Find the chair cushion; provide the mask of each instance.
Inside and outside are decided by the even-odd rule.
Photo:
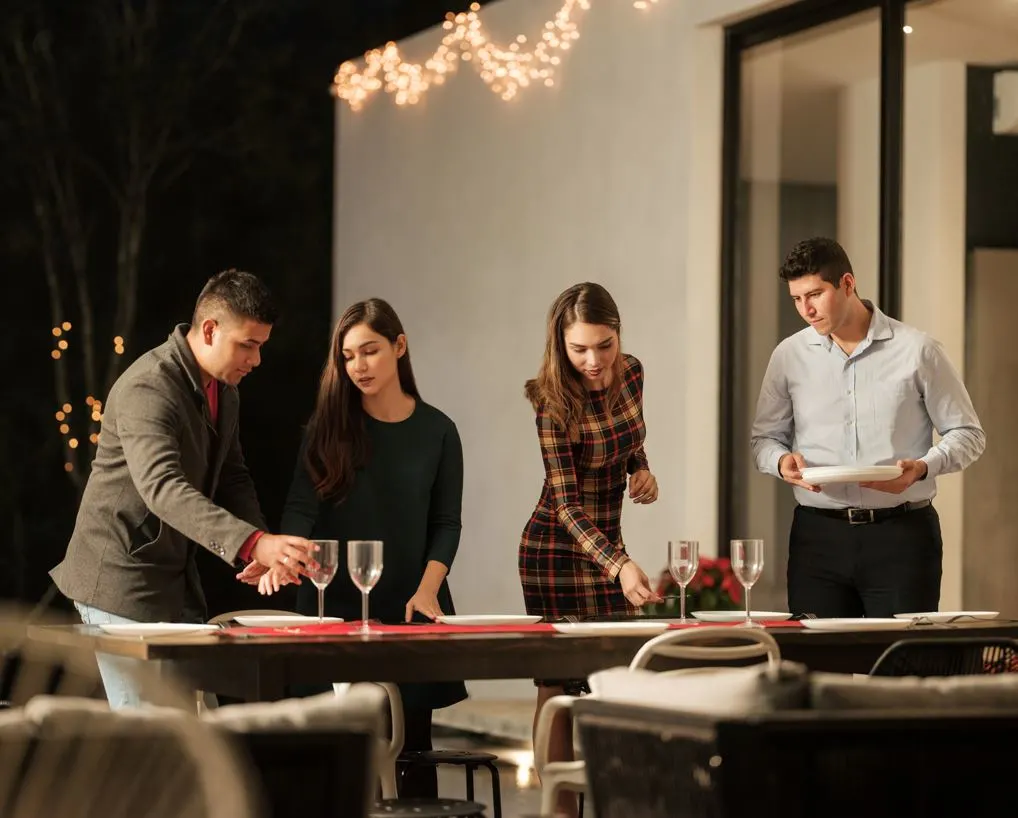
[[[235,732],[313,730],[334,730],[338,728],[350,730],[364,730],[377,736],[384,732],[388,706],[385,691],[373,684],[355,684],[339,697],[331,692],[308,697],[287,699],[275,702],[234,704],[211,709],[202,714],[202,720]]]
[[[644,670],[631,670],[621,667],[598,672],[590,677],[591,693],[598,698],[651,707],[714,715],[748,715],[803,708],[809,704],[809,689],[807,669],[803,665],[783,661],[774,666],[719,668],[712,673],[700,672],[693,674],[666,675]]]
[[[1004,674],[979,676],[929,677],[855,677],[848,674],[812,673],[810,680],[810,706],[815,709],[848,710],[875,709],[946,709],[969,708],[1018,709],[1018,674]]]

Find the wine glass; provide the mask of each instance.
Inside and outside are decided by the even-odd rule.
[[[383,570],[383,542],[375,540],[352,540],[347,542],[348,550],[348,571],[351,579],[362,595],[362,620],[361,633],[369,633],[368,615],[369,607],[368,595],[379,579]]]
[[[316,587],[318,596],[318,615],[319,623],[324,623],[324,591],[335,576],[338,568],[339,552],[339,540],[311,540],[318,547],[307,567],[307,576]]]
[[[699,564],[699,554],[698,541],[668,541],[668,568],[673,579],[680,587],[680,623],[686,624],[692,621],[699,622],[694,620],[688,620],[686,616],[686,588],[697,572]]]
[[[746,620],[739,627],[762,627],[751,620],[750,591],[761,575],[764,565],[763,540],[759,539],[732,539],[730,545],[731,562],[734,574],[745,590],[746,610]]]

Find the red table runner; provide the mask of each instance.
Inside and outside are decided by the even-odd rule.
[[[491,625],[449,625],[436,623],[432,624],[387,625],[371,625],[372,632],[382,635],[410,635],[481,634],[504,633],[515,634],[538,633],[555,633],[554,626],[550,623]],[[223,630],[223,634],[231,636],[290,636],[294,635],[309,636],[350,636],[359,634],[360,622],[311,624],[295,627],[230,627]],[[697,627],[736,627],[742,620],[735,622],[693,624],[669,623],[669,629],[683,629]],[[801,622],[791,620],[779,621],[760,620],[759,623],[769,628],[802,628]]]

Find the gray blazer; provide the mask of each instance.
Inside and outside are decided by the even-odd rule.
[[[78,511],[75,527],[64,560],[49,573],[59,589],[67,598],[137,621],[201,621],[208,615],[196,563],[196,546],[204,547],[232,565],[250,534],[267,528],[239,444],[239,396],[236,388],[220,384],[217,429],[212,424],[197,363],[186,341],[187,324],[178,325],[165,343],[141,356],[115,382],[106,401],[97,451]]]

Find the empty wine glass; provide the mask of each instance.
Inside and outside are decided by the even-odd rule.
[[[671,575],[680,588],[680,623],[687,624],[691,621],[700,624],[695,620],[688,620],[686,616],[686,587],[696,574],[699,564],[699,550],[697,541],[668,541],[668,568]]]
[[[324,623],[324,591],[335,576],[338,568],[339,552],[339,540],[311,540],[317,546],[317,550],[312,557],[307,570],[307,576],[316,587],[318,595],[318,615],[319,623]]]
[[[370,632],[368,621],[369,602],[368,596],[373,587],[377,584],[383,570],[383,541],[371,540],[352,540],[347,542],[348,548],[348,571],[351,579],[362,595],[362,624],[360,630],[361,634]]]
[[[763,540],[759,539],[733,539],[730,544],[731,561],[734,574],[745,590],[746,610],[746,619],[739,627],[763,627],[751,621],[750,590],[761,575],[764,565]]]

